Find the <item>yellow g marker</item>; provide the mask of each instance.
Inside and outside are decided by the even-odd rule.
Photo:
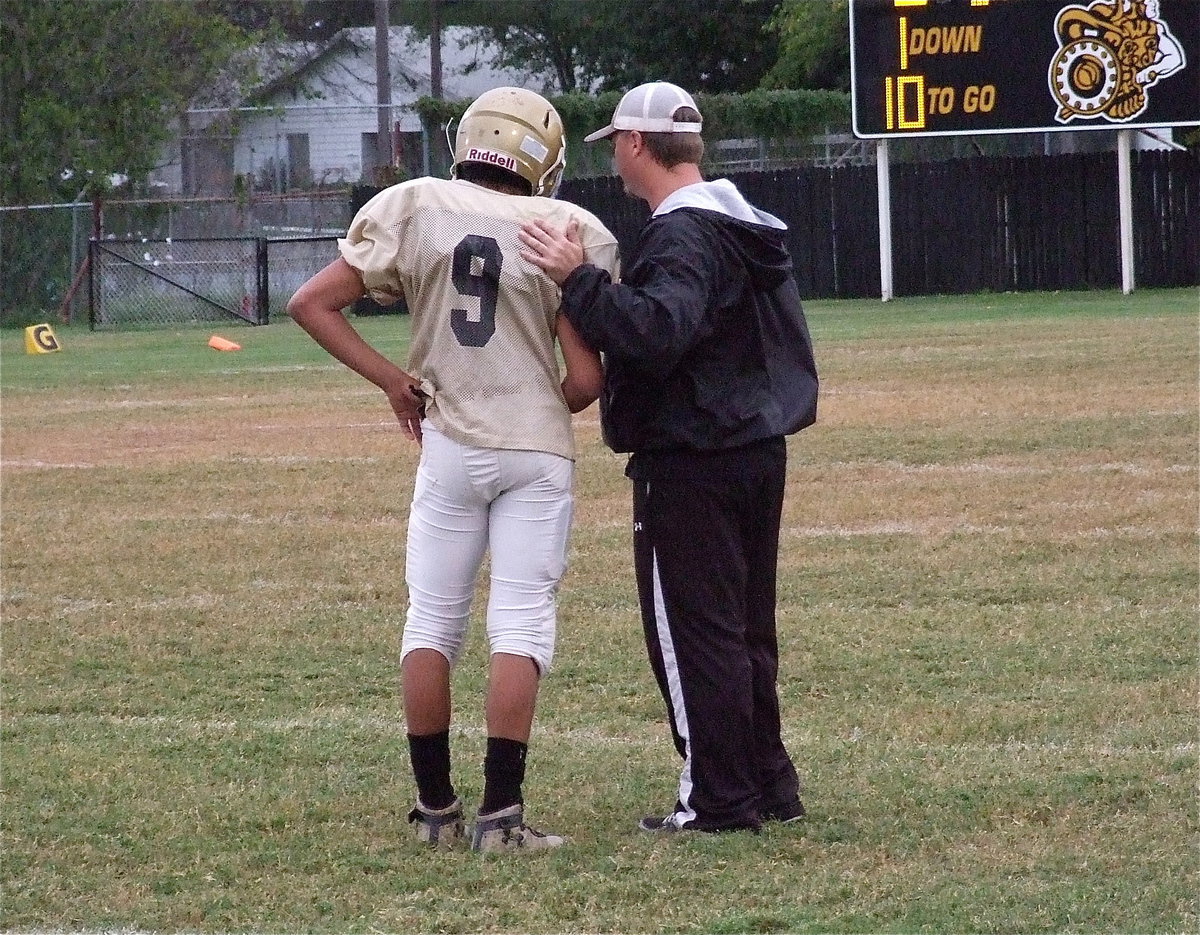
[[[27,354],[46,354],[60,351],[62,348],[50,325],[46,323],[25,327],[24,333],[25,337],[25,349]]]

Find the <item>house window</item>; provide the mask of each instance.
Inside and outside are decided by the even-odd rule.
[[[308,133],[288,133],[287,138],[288,168],[288,187],[292,189],[307,189],[312,187],[312,176],[309,137]]]

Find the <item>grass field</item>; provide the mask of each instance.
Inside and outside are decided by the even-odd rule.
[[[651,837],[635,832],[636,817],[671,804],[679,771],[641,645],[632,575],[624,461],[600,445],[595,407],[577,417],[581,449],[571,567],[562,587],[557,665],[543,687],[525,791],[532,822],[574,838],[570,848],[526,861],[419,851],[404,818],[414,799],[397,693],[406,516],[417,452],[392,423],[382,395],[328,359],[291,323],[220,331],[244,344],[237,354],[207,349],[208,330],[105,334],[60,328],[61,354],[25,356],[19,331],[0,335],[2,406],[3,710],[0,927],[7,931],[304,932],[1197,932],[1200,870],[1197,800],[1197,394],[1200,293],[1184,290],[810,303],[809,312],[823,382],[819,424],[791,439],[779,605],[785,735],[804,779],[808,821],[754,835]],[[483,638],[476,611],[469,654],[456,673],[455,780],[468,802],[481,794]],[[403,357],[406,319],[358,319],[367,336]]]

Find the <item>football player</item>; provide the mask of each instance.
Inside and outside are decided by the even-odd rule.
[[[465,838],[464,808],[452,785],[449,733],[451,718],[450,674],[463,649],[471,601],[483,556],[491,550],[491,580],[486,622],[490,651],[483,797],[472,829],[471,848],[480,851],[534,850],[560,846],[565,840],[525,824],[522,793],[527,750],[539,683],[551,666],[556,634],[556,589],[565,568],[573,504],[574,447],[571,415],[594,402],[602,384],[601,361],[560,312],[561,291],[544,272],[522,257],[518,234],[524,223],[539,220],[576,230],[590,261],[617,277],[618,249],[615,238],[594,215],[575,205],[553,199],[566,161],[562,119],[545,97],[521,88],[497,88],[482,95],[469,106],[456,131],[451,179],[419,178],[386,188],[363,206],[338,244],[340,256],[301,286],[287,307],[292,318],[335,358],[383,390],[406,436],[422,444],[409,521],[406,568],[409,602],[401,649],[404,708],[418,801],[409,816],[419,840],[438,848]],[[340,311],[366,293],[384,305],[405,299],[412,318],[408,369],[403,369],[368,344]],[[560,376],[556,341],[566,367]]]

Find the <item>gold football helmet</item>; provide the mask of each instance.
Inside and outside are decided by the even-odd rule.
[[[522,88],[500,87],[483,93],[466,110],[458,126],[453,151],[452,178],[457,178],[459,165],[466,162],[487,163],[511,171],[529,183],[533,195],[553,196],[557,190],[565,163],[566,144],[561,118],[551,103],[540,95]]]

